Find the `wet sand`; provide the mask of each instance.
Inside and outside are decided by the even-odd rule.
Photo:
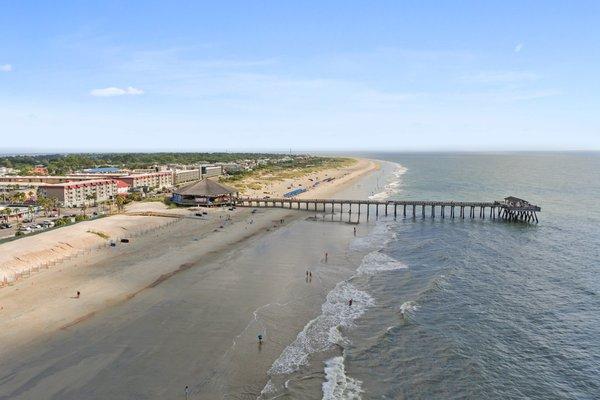
[[[116,240],[163,227],[173,222],[173,218],[186,217],[194,214],[187,208],[170,209],[160,202],[134,202],[126,207],[126,213],[84,222],[44,232],[31,236],[20,238],[11,242],[0,244],[0,288],[6,285],[38,271],[62,262],[65,258],[70,258],[107,244],[105,237]],[[370,160],[358,159],[354,165],[336,170],[325,170],[318,173],[335,179],[330,182],[325,182],[300,195],[299,197],[312,198],[329,197],[365,174],[376,169],[377,165]],[[273,197],[281,197],[287,190],[288,182],[274,182],[270,192]],[[304,188],[310,186],[313,175],[309,174],[295,180],[295,184],[302,184]],[[263,197],[263,193],[259,191],[249,191],[248,195]],[[142,216],[149,213],[155,216]],[[212,208],[208,213],[213,214]]]
[[[143,236],[128,245],[91,255],[78,266],[65,265],[63,269],[49,270],[0,292],[0,358],[0,399],[185,398],[183,388],[189,384],[193,398],[256,398],[267,381],[266,371],[307,322],[319,313],[323,298],[336,283],[351,273],[349,260],[337,263],[334,255],[347,258],[345,250],[353,229],[344,223],[309,222],[304,219],[311,213],[263,209],[254,215],[248,209],[236,211],[230,222],[217,232],[212,232],[222,220],[213,215],[211,222],[185,218],[156,235]],[[260,348],[255,340],[258,333],[265,334],[265,342]],[[313,272],[312,282],[305,282],[305,271],[309,267]],[[332,255],[328,263],[323,263],[324,250]],[[72,299],[75,290],[81,290],[82,298]]]

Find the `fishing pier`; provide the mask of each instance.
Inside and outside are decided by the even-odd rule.
[[[262,198],[240,197],[233,199],[235,205],[241,207],[294,209],[318,212],[332,215],[339,213],[341,219],[344,213],[348,214],[349,221],[355,214],[359,223],[362,215],[368,221],[371,217],[388,216],[392,215],[396,219],[400,215],[404,218],[409,217],[423,219],[427,217],[434,218],[485,219],[487,214],[488,219],[518,222],[538,222],[537,213],[541,211],[540,207],[518,198],[510,196],[503,201],[485,202],[426,201],[418,201],[412,200],[398,201],[394,200],[386,201],[364,200],[328,199],[271,198]]]

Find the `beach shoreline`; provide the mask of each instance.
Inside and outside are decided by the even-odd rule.
[[[282,226],[278,221],[287,223],[304,215],[295,211],[283,210],[267,210],[253,215],[249,209],[225,210],[210,210],[207,218],[188,218],[189,211],[177,209],[173,215],[186,218],[148,217],[119,215],[83,223],[2,245],[4,247],[16,247],[25,245],[26,241],[37,242],[33,256],[43,259],[45,255],[41,249],[45,245],[49,247],[48,252],[55,257],[60,251],[50,245],[51,240],[44,241],[44,235],[60,237],[53,240],[70,245],[64,247],[68,257],[55,266],[0,290],[0,315],[2,319],[0,338],[0,354],[24,345],[48,333],[67,329],[109,308],[129,300],[145,289],[151,288],[194,265],[201,259],[203,264],[227,252],[249,239]],[[359,159],[356,165],[344,171],[330,184],[320,186],[302,195],[313,198],[330,196],[377,168],[377,164],[369,160]],[[118,243],[114,249],[106,245],[106,240],[88,231],[108,232],[115,238],[125,223],[129,232],[125,236],[132,237],[131,243],[124,245]],[[138,203],[142,206],[131,208],[133,212],[155,207],[159,203]],[[193,243],[177,244],[177,237],[194,237]],[[72,298],[78,290],[82,295],[75,303]],[[84,235],[86,240],[75,243],[75,238]],[[142,228],[145,232],[137,236],[132,233]],[[193,245],[195,249],[186,255],[187,248]],[[172,252],[177,248],[179,253],[174,258]],[[139,254],[155,255],[148,259]],[[160,251],[161,245],[169,250]],[[198,245],[202,245],[202,251],[197,250]],[[80,255],[69,259],[74,254]]]

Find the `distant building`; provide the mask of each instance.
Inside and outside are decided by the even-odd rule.
[[[176,204],[180,205],[195,206],[211,206],[228,204],[232,204],[233,198],[237,196],[238,190],[234,188],[221,184],[210,179],[204,179],[199,182],[188,185],[175,191],[172,197],[172,201]]]
[[[218,165],[203,165],[205,166],[201,166],[201,174],[203,179],[205,178],[219,176],[223,174],[223,170],[222,166]]]
[[[149,188],[160,189],[173,186],[173,176],[172,172],[153,172],[155,173],[139,174],[115,177],[115,179],[123,182],[128,185],[130,189],[138,189]]]
[[[34,175],[48,175],[48,171],[46,167],[42,165],[36,165],[33,169],[33,171],[32,171]]]
[[[0,176],[7,175],[7,174],[11,174],[15,173],[16,170],[15,169],[6,167],[0,166]]]
[[[130,188],[128,184],[124,182],[119,180],[115,180],[117,185],[117,193],[120,194],[126,194],[128,193]]]
[[[12,205],[8,206],[0,205],[0,221],[5,222],[10,222],[11,220],[15,222],[21,221],[24,219],[30,218],[41,210],[36,206],[31,207],[17,206]],[[4,211],[8,209],[9,213],[8,214]]]
[[[174,184],[179,185],[196,181],[200,180],[201,176],[200,169],[187,169],[185,170],[173,170],[173,176]]]
[[[25,202],[32,201],[36,199],[39,186],[44,185],[43,183],[22,183],[0,182],[0,202],[8,198],[13,194],[19,192],[24,194]]]
[[[144,174],[137,174],[129,175],[122,173],[110,173],[108,172],[100,174],[77,174],[66,176],[0,176],[0,182],[20,184],[33,183],[56,184],[76,182],[84,182],[92,180],[105,179],[112,179],[119,180],[127,184],[129,188],[133,189],[150,188],[160,188],[173,186],[173,175],[171,171],[165,172],[155,172]]]
[[[531,204],[527,201],[513,196],[509,196],[505,198],[504,199],[504,203],[510,207],[518,207],[516,208],[527,207]]]
[[[91,175],[93,176],[87,175],[61,176],[52,176],[48,175],[44,176],[23,176],[12,175],[8,176],[0,176],[0,182],[10,182],[18,184],[27,183],[40,183],[53,184],[69,182],[74,181],[81,181],[93,179],[97,179],[99,176]]]
[[[243,165],[236,163],[228,163],[226,164],[222,164],[221,166],[223,170],[224,173],[228,173],[229,174],[239,172],[245,170],[245,168]]]
[[[122,169],[115,167],[98,167],[96,168],[92,168],[83,170],[84,173],[91,174],[113,174],[122,173]]]
[[[75,182],[68,182],[55,184],[43,185],[39,187],[40,194],[49,198],[55,198],[65,207],[79,207],[85,204],[90,205],[99,202],[111,200],[118,194],[117,181],[110,179],[99,179],[97,180],[91,180]]]

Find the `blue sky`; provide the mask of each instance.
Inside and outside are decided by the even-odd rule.
[[[331,149],[408,150],[557,150],[600,149],[600,1],[561,1],[433,1],[205,2],[86,2],[1,1],[0,10],[0,149],[73,150],[294,150]]]

